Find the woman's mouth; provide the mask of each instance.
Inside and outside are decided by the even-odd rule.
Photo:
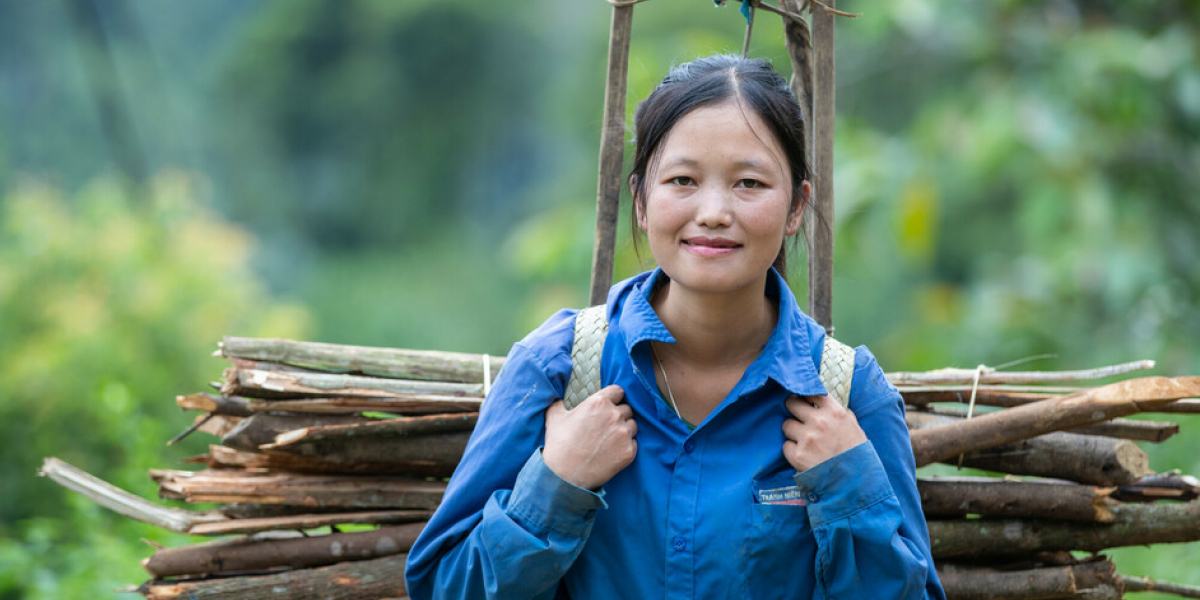
[[[714,257],[727,255],[732,253],[743,246],[739,243],[725,238],[714,237],[696,236],[683,239],[683,244],[689,252],[705,257]]]

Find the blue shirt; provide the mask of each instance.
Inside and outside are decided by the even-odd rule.
[[[823,328],[801,312],[787,284],[772,269],[766,292],[778,301],[779,320],[765,347],[722,403],[691,430],[662,399],[654,379],[648,341],[674,342],[648,301],[660,269],[617,284],[608,295],[609,332],[602,357],[601,383],[621,385],[638,426],[636,459],[595,493],[561,480],[541,459],[546,408],[562,396],[570,373],[575,310],[563,310],[514,346],[482,408],[478,423],[441,505],[410,551],[406,572],[408,594],[413,598],[553,598],[596,599],[867,598],[871,599],[944,598],[930,555],[928,535],[916,488],[915,469],[901,398],[866,348],[857,348],[849,405],[869,440],[798,474],[782,455],[786,396],[826,394],[817,372],[824,336]]]

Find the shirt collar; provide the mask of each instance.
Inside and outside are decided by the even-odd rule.
[[[779,310],[778,322],[760,356],[746,371],[751,378],[770,378],[791,393],[799,395],[822,395],[827,393],[819,378],[813,361],[817,359],[814,343],[823,343],[824,330],[800,310],[794,295],[781,275],[773,268],[769,271],[766,294],[776,300]],[[621,334],[626,351],[632,357],[634,349],[639,343],[649,340],[671,343],[675,341],[650,304],[650,297],[653,291],[667,276],[659,267],[651,271],[637,275],[614,286],[608,297],[608,319]],[[761,385],[762,381],[753,381],[754,387]]]

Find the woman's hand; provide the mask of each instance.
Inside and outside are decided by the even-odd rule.
[[[596,490],[632,462],[637,452],[636,436],[637,428],[630,406],[624,402],[624,389],[611,384],[589,397],[570,411],[566,410],[561,399],[552,404],[545,413],[546,435],[543,459],[546,465],[562,479],[585,489]]]
[[[783,445],[783,453],[787,461],[798,471],[804,471],[867,440],[853,413],[826,395],[801,397],[792,395],[785,402],[786,407],[793,417],[783,422],[783,432],[786,439]]]

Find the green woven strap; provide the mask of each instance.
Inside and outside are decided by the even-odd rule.
[[[563,400],[566,408],[570,410],[587,398],[600,390],[600,361],[608,328],[606,317],[606,304],[579,310],[575,325],[575,334],[572,350],[572,369]],[[848,406],[851,381],[854,369],[855,350],[830,336],[826,336],[818,375],[829,394],[843,406]]]

